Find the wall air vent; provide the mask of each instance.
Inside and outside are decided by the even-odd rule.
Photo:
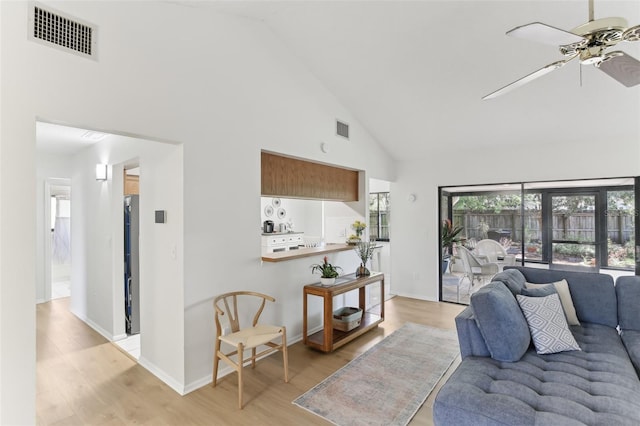
[[[33,10],[30,33],[30,39],[52,47],[56,47],[89,58],[96,59],[95,45],[96,33],[95,27],[87,23],[44,8],[37,4],[33,4]]]
[[[336,120],[336,134],[343,137],[347,139],[349,139],[349,125],[346,123],[339,120]]]

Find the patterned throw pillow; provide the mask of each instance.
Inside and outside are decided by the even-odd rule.
[[[548,354],[566,351],[577,350],[581,350],[575,339],[569,329],[565,315],[558,294],[552,294],[545,297],[529,297],[521,295],[517,295],[517,300],[522,310],[528,324],[537,354]]]
[[[526,282],[524,286],[528,289],[534,289],[553,284],[559,296],[569,325],[580,325],[573,302],[568,283],[565,279],[559,281],[551,283],[545,284],[535,284]]]

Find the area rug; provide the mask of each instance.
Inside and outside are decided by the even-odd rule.
[[[459,348],[456,333],[412,323],[407,323],[377,344],[298,398],[293,403],[339,426],[372,425],[406,425],[422,405],[440,379],[446,372],[458,354]]]

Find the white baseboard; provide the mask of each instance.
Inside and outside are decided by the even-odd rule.
[[[84,322],[97,332],[108,340],[110,341],[114,341],[113,335],[106,330],[90,319],[73,311],[71,311],[74,315]]]
[[[113,338],[113,340],[114,342],[126,339],[129,336],[125,333],[123,334],[115,335]]]
[[[37,299],[36,302],[36,304],[40,304],[48,302],[50,300],[42,299]]]
[[[415,299],[427,301],[431,301],[438,302],[437,298],[430,298],[426,297],[422,294],[414,294],[412,293],[398,292],[397,291],[393,293],[397,296]]]
[[[157,377],[179,394],[183,396],[186,394],[184,386],[162,370],[154,364],[149,361],[145,358],[141,356],[138,360],[139,364]]]

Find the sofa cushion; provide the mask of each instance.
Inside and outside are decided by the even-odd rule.
[[[519,360],[529,347],[531,339],[527,323],[515,298],[509,289],[502,282],[491,282],[470,296],[470,305],[477,324],[492,358],[502,361],[511,362]]]
[[[635,368],[640,376],[640,331],[632,330],[621,330],[621,338],[628,352],[630,358]]]
[[[581,350],[570,332],[558,294],[551,294],[544,297],[529,297],[521,295],[517,295],[517,300],[527,321],[537,354],[548,354],[574,350]]]
[[[529,289],[538,288],[551,284],[554,286],[560,298],[561,303],[569,325],[580,325],[573,302],[572,298],[567,281],[563,279],[555,282],[546,284],[542,284],[526,283],[525,287]]]
[[[621,276],[616,281],[616,291],[618,308],[619,322],[620,328],[624,330],[633,330],[640,331],[640,277],[636,276]]]
[[[448,425],[640,425],[640,382],[615,328],[583,322],[582,326],[572,326],[571,331],[583,350],[538,356],[532,348],[517,363],[507,363],[484,357],[470,357],[465,359],[438,393],[434,403],[434,422],[436,426]]]
[[[501,272],[495,275],[492,279],[492,281],[501,282],[506,285],[511,292],[514,296],[520,294],[521,290],[525,287],[525,277],[519,270],[515,269],[509,269]]]
[[[457,334],[460,347],[460,352],[463,359],[468,356],[481,356],[490,357],[491,355],[486,345],[486,343],[479,329],[471,308],[467,307],[459,314],[455,318]]]
[[[570,289],[573,301],[579,321],[605,325],[615,328],[618,324],[617,299],[613,279],[610,275],[598,273],[578,272],[555,270],[549,270],[517,266],[505,266],[505,270],[515,269],[521,271],[528,283],[548,283],[566,279]]]

